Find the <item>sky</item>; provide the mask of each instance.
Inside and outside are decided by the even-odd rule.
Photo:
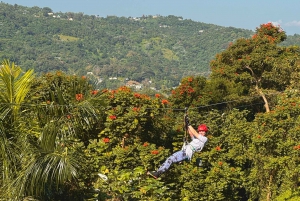
[[[300,34],[300,0],[214,0],[3,0],[1,1],[12,5],[16,4],[29,7],[37,6],[42,8],[47,7],[51,8],[53,12],[72,12],[76,13],[81,12],[87,15],[98,15],[102,17],[113,15],[120,17],[140,17],[144,15],[158,15],[165,16],[172,15],[199,22],[218,25],[227,27],[231,27],[254,30],[262,24],[270,22],[281,27],[288,35]]]

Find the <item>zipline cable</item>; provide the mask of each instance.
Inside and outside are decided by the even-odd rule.
[[[0,105],[7,105],[18,106],[22,106],[27,107],[25,106],[32,107],[42,106],[47,107],[64,107],[71,108],[69,107],[80,108],[80,107],[84,108],[84,106],[78,105],[72,105],[50,104],[43,103],[39,104],[25,104],[7,103],[0,103]],[[257,96],[249,97],[241,99],[235,99],[233,100],[220,102],[207,105],[203,105],[195,107],[190,107],[189,110],[193,110],[197,109],[204,108],[221,105],[224,104],[232,103],[240,101],[244,101],[253,99],[261,97],[258,94]],[[144,109],[149,110],[167,110],[180,111],[184,111],[187,109],[185,108],[174,108],[170,107],[160,108],[151,108],[147,107]],[[274,93],[266,94],[266,96],[270,96],[275,95],[286,93],[287,92],[276,92]],[[121,105],[121,108],[128,109],[132,109],[133,106],[129,107],[122,107]],[[99,107],[91,106],[94,108],[105,108],[100,106]],[[251,106],[252,104],[248,105]],[[241,107],[243,106],[238,106]]]

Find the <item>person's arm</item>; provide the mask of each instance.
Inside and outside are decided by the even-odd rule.
[[[195,136],[193,134],[191,130],[191,129],[188,128],[189,126],[186,128],[188,129],[188,133],[189,133],[191,139],[194,139]]]
[[[188,131],[191,137],[192,138],[197,137],[195,138],[200,138],[200,134],[190,125],[188,127]]]

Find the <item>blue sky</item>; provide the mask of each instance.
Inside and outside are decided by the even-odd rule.
[[[288,35],[300,34],[300,0],[241,0],[2,0],[2,2],[30,7],[34,6],[51,8],[55,12],[81,12],[88,15],[97,15],[104,17],[110,15],[130,17],[140,17],[143,15],[160,15],[164,16],[173,15],[178,16],[195,21],[213,24],[228,27],[233,27],[254,30],[261,24],[271,22],[278,25],[279,24]]]

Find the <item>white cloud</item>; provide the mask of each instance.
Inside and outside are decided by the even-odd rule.
[[[281,23],[282,25],[282,20],[277,20],[279,21],[270,21],[274,26],[279,27],[280,27]]]
[[[297,21],[296,20],[289,22],[285,23],[285,26],[296,26],[296,27],[300,26],[300,21]]]

